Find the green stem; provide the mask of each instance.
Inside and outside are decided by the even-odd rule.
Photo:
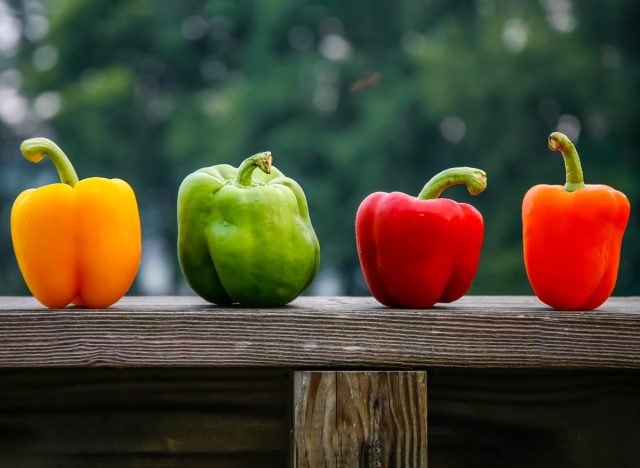
[[[270,175],[271,171],[272,155],[268,150],[267,152],[262,152],[249,157],[242,162],[238,169],[237,175],[235,180],[236,184],[243,186],[251,186],[252,182],[252,174],[256,166],[266,173]]]
[[[62,149],[49,139],[43,138],[34,138],[23,141],[20,147],[23,156],[28,160],[35,163],[40,162],[46,155],[50,158],[57,169],[61,182],[74,187],[77,183],[79,179],[70,161]]]
[[[563,156],[566,172],[566,182],[564,186],[565,190],[569,192],[573,192],[585,186],[583,173],[578,153],[574,145],[565,134],[558,132],[553,132],[548,138],[548,145],[550,150],[555,151],[561,151]]]
[[[468,190],[471,195],[477,195],[486,189],[487,183],[487,177],[485,172],[479,169],[466,167],[458,167],[445,170],[437,174],[431,179],[426,184],[418,196],[418,198],[427,200],[437,198],[449,187],[460,184],[465,184]]]

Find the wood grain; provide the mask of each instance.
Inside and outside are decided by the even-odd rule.
[[[427,401],[426,372],[335,372],[331,371],[319,372],[297,371],[294,375],[294,464],[295,468],[320,467],[409,467],[427,468]]]
[[[289,372],[282,369],[130,368],[71,368],[0,369],[0,467],[16,468],[87,467],[131,468],[152,467],[286,467],[289,452],[287,411],[293,383]],[[605,370],[428,368],[429,426],[429,464],[434,467],[551,468],[640,467],[640,371],[624,369]]]
[[[44,310],[32,298],[0,298],[0,367],[83,366],[173,366],[252,367],[395,368],[441,366],[481,367],[640,368],[640,298],[612,298],[596,312],[560,312],[549,309],[533,297],[467,297],[453,304],[428,310],[386,309],[370,298],[334,298],[302,297],[288,307],[269,309],[218,308],[193,297],[129,297],[107,310],[66,309]]]
[[[0,370],[0,467],[178,467],[281,467],[287,465],[289,436],[287,418],[289,404],[290,372],[280,369],[124,369],[6,369]]]
[[[431,466],[453,468],[481,467],[502,468],[600,468],[604,467],[631,468],[640,467],[640,432],[637,427],[640,416],[640,371],[624,369],[597,370],[593,369],[495,369],[440,368],[429,370],[429,461]]]
[[[294,373],[293,412],[294,423],[293,428],[293,467],[297,468],[302,466],[335,468],[337,462],[335,453],[336,419],[336,371],[320,372],[304,372],[300,371]]]

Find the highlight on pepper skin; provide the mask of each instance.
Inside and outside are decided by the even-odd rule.
[[[15,254],[25,282],[36,299],[49,308],[62,308],[70,304],[91,308],[105,308],[118,301],[129,289],[137,273],[141,255],[141,231],[137,202],[132,188],[123,180],[94,177],[80,180],[66,155],[54,142],[44,138],[35,138],[22,142],[21,150],[26,160],[39,163],[46,155],[53,161],[62,182],[24,191],[17,198],[11,211],[11,233]]]

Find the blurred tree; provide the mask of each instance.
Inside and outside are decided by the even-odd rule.
[[[529,294],[522,258],[520,205],[527,188],[538,183],[562,183],[564,170],[559,156],[546,150],[546,136],[558,128],[578,141],[587,182],[609,184],[627,193],[633,207],[638,205],[639,93],[640,42],[634,29],[640,6],[620,0],[604,2],[475,0],[321,1],[274,0],[269,2],[114,0],[79,1],[0,0],[0,14],[17,22],[21,36],[0,67],[0,96],[13,96],[13,110],[0,103],[2,169],[0,255],[3,279],[0,294],[25,293],[9,243],[9,208],[19,190],[55,180],[52,167],[35,167],[20,159],[17,147],[22,136],[53,135],[74,161],[81,178],[93,175],[127,178],[138,194],[145,240],[143,262],[135,291],[146,293],[185,291],[175,256],[175,195],[183,176],[197,168],[224,162],[236,165],[246,156],[268,148],[274,153],[274,163],[304,186],[322,249],[322,273],[313,290],[318,293],[366,294],[355,250],[353,223],[359,202],[373,190],[396,190],[416,194],[429,177],[446,166],[469,165],[487,170],[490,189],[472,201],[485,214],[485,246],[472,294]],[[640,250],[638,217],[632,210],[616,294],[640,294]],[[460,187],[446,194],[465,201],[471,198]],[[14,115],[18,100],[25,108],[21,119]]]

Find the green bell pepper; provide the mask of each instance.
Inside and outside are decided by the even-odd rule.
[[[191,288],[204,299],[215,304],[226,305],[236,302],[246,306],[261,307],[281,306],[290,302],[304,291],[317,274],[320,254],[319,244],[310,220],[305,195],[300,186],[271,165],[272,157],[270,152],[263,152],[247,158],[238,169],[226,164],[200,169],[186,177],[180,187],[178,197],[178,252],[181,268]],[[262,171],[253,174],[256,167]]]

